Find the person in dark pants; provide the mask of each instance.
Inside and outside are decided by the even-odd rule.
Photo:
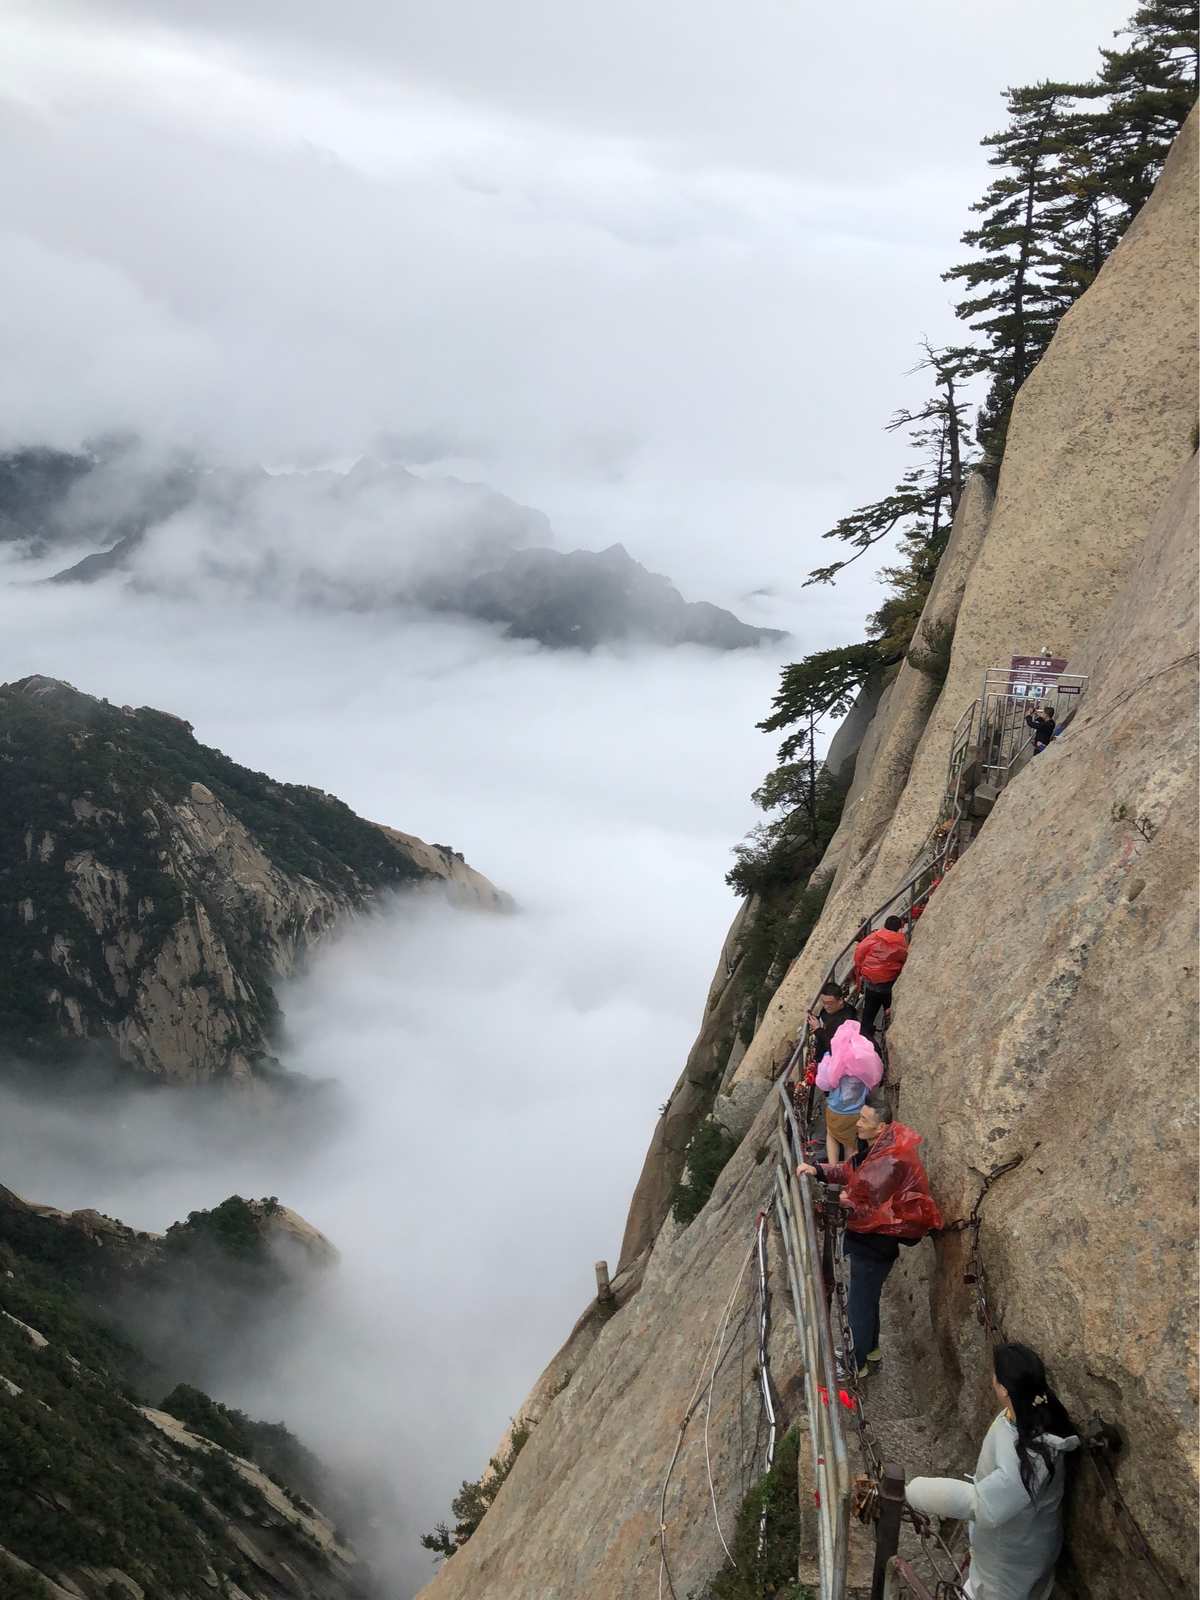
[[[860,1171],[870,1163],[880,1164],[868,1188],[875,1214],[857,1209],[843,1188],[842,1203],[852,1206],[844,1237],[844,1250],[850,1266],[848,1313],[852,1349],[844,1351],[838,1365],[838,1377],[860,1376],[883,1361],[880,1346],[880,1301],[883,1286],[899,1254],[900,1242],[915,1243],[930,1226],[941,1226],[941,1217],[928,1194],[928,1182],[921,1164],[913,1152],[919,1137],[895,1122],[887,1097],[878,1092],[871,1095],[859,1114],[857,1134],[867,1147],[843,1163],[817,1165],[799,1164],[796,1173],[814,1176],[826,1183],[850,1185]],[[882,1232],[869,1225],[879,1222],[879,1209],[897,1189],[914,1181],[924,1190],[924,1222],[914,1221],[913,1227],[900,1232]],[[896,1152],[901,1133],[906,1137],[907,1153]]]
[[[881,1009],[890,1010],[893,986],[908,957],[909,949],[901,918],[889,915],[881,929],[867,935],[855,946],[854,967],[863,995],[862,1036],[873,1040],[876,1017]]]
[[[808,1022],[816,1043],[814,1060],[819,1062],[829,1053],[834,1033],[846,1021],[858,1021],[857,1012],[845,997],[843,987],[839,982],[830,979],[823,986],[818,998],[817,1011],[808,1013]]]
[[[1055,714],[1049,706],[1041,706],[1036,714],[1027,714],[1025,718],[1026,725],[1032,730],[1034,739],[1034,754],[1041,753],[1052,740],[1055,732]]]

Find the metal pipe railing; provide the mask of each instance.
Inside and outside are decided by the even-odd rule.
[[[797,1070],[808,1057],[811,1031],[807,1015],[778,1080],[776,1194],[789,1291],[801,1346],[809,1435],[808,1480],[814,1486],[819,1580],[818,1600],[844,1600],[847,1575],[851,1483],[846,1440],[837,1403],[838,1387],[823,1246],[828,1230],[818,1236],[811,1178],[795,1171],[805,1156],[805,1136],[813,1114],[813,1094],[810,1088],[802,1129],[788,1091]],[[844,981],[858,941],[898,908],[911,931],[913,907],[957,857],[966,804],[961,777],[971,761],[977,762],[979,772],[997,774],[1001,785],[1026,761],[1033,742],[1023,722],[1030,699],[1013,694],[1009,669],[988,669],[982,697],[965,710],[953,733],[945,794],[939,816],[923,844],[916,866],[893,894],[872,912],[832,960],[823,980]],[[887,1494],[881,1493],[872,1600],[898,1600],[902,1593],[935,1600],[929,1589],[897,1552],[904,1479],[899,1468],[887,1466]],[[1054,688],[1077,697],[1086,689],[1086,677],[1060,674]],[[886,1064],[886,1039],[878,1042]],[[995,675],[1004,673],[1003,689]]]
[[[786,1094],[780,1094],[777,1109],[777,1155],[775,1184],[790,1294],[802,1352],[806,1407],[809,1423],[809,1478],[814,1487],[820,1600],[843,1600],[846,1582],[851,1488],[848,1449],[836,1405],[837,1383],[833,1337],[823,1279],[821,1245],[816,1224],[811,1179],[797,1176],[796,1167],[804,1155],[803,1137]]]

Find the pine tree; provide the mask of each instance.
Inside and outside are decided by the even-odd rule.
[[[856,553],[810,572],[805,584],[827,583],[878,543],[897,530],[904,544],[926,548],[935,562],[945,544],[961,494],[967,466],[963,444],[967,404],[959,398],[963,381],[980,369],[978,352],[962,349],[936,350],[924,339],[924,358],[910,371],[932,370],[935,376],[935,391],[919,408],[897,410],[886,425],[886,431],[910,430],[910,446],[921,455],[920,464],[906,472],[897,486],[879,501],[855,509],[821,537],[850,544]]]
[[[1102,65],[1095,83],[1077,88],[1074,92],[1090,99],[1104,98],[1108,102],[1091,115],[1091,142],[1103,152],[1103,172],[1108,191],[1123,209],[1126,224],[1148,199],[1173,141],[1195,103],[1200,82],[1200,26],[1195,0],[1150,0],[1137,8],[1128,25],[1115,36],[1132,39],[1126,49],[1101,49]]]
[[[1091,285],[1128,223],[1128,213],[1113,194],[1111,135],[1106,123],[1095,112],[1072,110],[1064,114],[1056,174],[1057,197],[1051,209],[1052,227],[1059,237],[1059,257],[1050,279],[1065,309]],[[1063,90],[1074,95],[1084,90]]]
[[[959,398],[962,384],[983,370],[979,351],[965,347],[935,349],[926,337],[921,344],[924,356],[911,371],[931,370],[935,376],[935,391],[916,412],[905,407],[894,413],[886,428],[891,433],[903,427],[917,430],[912,437],[913,447],[927,452],[930,491],[929,530],[922,530],[922,542],[936,563],[947,540],[959,504],[969,463],[965,460],[963,444],[967,403]]]
[[[1006,129],[981,141],[995,151],[988,164],[1002,169],[972,210],[984,216],[980,226],[963,234],[962,242],[979,250],[979,256],[942,274],[945,280],[961,280],[970,293],[955,308],[958,315],[988,339],[989,351],[986,363],[994,378],[980,414],[976,437],[994,463],[1000,459],[1013,399],[1049,343],[1066,303],[1059,278],[1062,256],[1057,203],[1061,200],[1059,161],[1065,130],[1065,97],[1060,85],[1041,84],[1007,91],[1010,120]]]

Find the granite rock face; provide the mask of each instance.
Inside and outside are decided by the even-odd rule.
[[[306,954],[356,912],[400,890],[446,888],[459,903],[498,909],[506,900],[453,851],[369,823],[320,790],[273,782],[200,745],[182,719],[152,709],[110,706],[51,678],[31,677],[0,689],[0,930],[7,970],[0,984],[0,1050],[21,1063],[46,1065],[109,1055],[137,1070],[179,1084],[225,1079],[246,1085],[272,1066],[270,1044],[277,1007],[272,983],[295,973]]]
[[[921,920],[897,991],[893,1040],[902,1117],[923,1131],[934,1191],[948,1220],[964,1218],[995,1167],[1021,1156],[984,1200],[981,1246],[991,1302],[1004,1332],[1042,1348],[1067,1406],[1082,1423],[1095,1410],[1126,1435],[1116,1478],[1174,1593],[1194,1593],[1196,1477],[1194,1435],[1196,677],[1195,506],[1187,470],[1195,448],[1196,204],[1194,114],[1153,197],[1094,285],[1069,315],[1016,404],[994,510],[965,541],[950,674],[941,690],[899,674],[857,751],[857,805],[822,920],[772,1000],[732,1080],[767,1079],[786,1055],[821,975],[863,916],[896,887],[938,813],[952,731],[987,666],[1049,643],[1093,680],[1070,731],[1016,778]],[[723,1563],[711,1495],[726,1533],[756,1465],[756,1399],[734,1356],[751,1303],[738,1279],[771,1185],[769,1100],[689,1229],[667,1224],[646,1244],[641,1289],[608,1320],[564,1394],[548,1407],[479,1530],[424,1592],[433,1600],[549,1600],[653,1594],[660,1579],[660,1507],[674,1592],[698,1593]],[[884,1303],[890,1351],[929,1428],[919,1455],[897,1434],[896,1450],[912,1469],[961,1471],[988,1418],[987,1359],[964,1271],[967,1237],[953,1232],[904,1256]],[[1130,1546],[1086,1461],[1071,1506],[1065,1572],[1073,1600],[1155,1600],[1165,1589]],[[769,1282],[775,1314],[770,1363],[785,1420],[796,1415],[797,1352],[775,1250]],[[713,1015],[736,967],[744,924],[736,924],[722,957],[697,1051],[713,1046]]]
[[[1197,926],[1195,895],[1181,891],[1193,869],[1197,834],[1196,485],[1194,461],[1183,475],[1087,653],[1095,667],[1088,695],[1069,731],[1019,774],[922,918],[889,1042],[901,1117],[930,1134],[930,1178],[947,1216],[967,1215],[985,1176],[1019,1156],[1021,1165],[998,1180],[984,1204],[982,1242],[992,1313],[1006,1334],[1045,1352],[1067,1407],[1081,1423],[1094,1411],[1119,1424],[1128,1444],[1121,1490],[1162,1565],[1175,1573],[1184,1594],[1196,1567],[1195,1096]],[[959,1294],[933,1296],[939,1389],[954,1396],[969,1432],[983,1433],[992,1407],[982,1335]],[[1106,1502],[1086,1476],[1077,1499],[1072,1555],[1088,1594],[1150,1595],[1145,1568],[1128,1550]],[[951,1236],[938,1249],[945,1266],[956,1258],[962,1243]]]

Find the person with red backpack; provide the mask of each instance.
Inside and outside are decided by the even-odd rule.
[[[832,1185],[843,1185],[840,1200],[849,1210],[843,1244],[850,1267],[848,1315],[852,1345],[838,1361],[838,1378],[861,1376],[883,1360],[880,1348],[880,1299],[884,1283],[898,1257],[900,1244],[915,1245],[930,1231],[942,1227],[942,1216],[930,1193],[927,1175],[916,1151],[923,1138],[912,1129],[895,1121],[887,1097],[877,1092],[870,1096],[858,1116],[857,1135],[868,1147],[845,1162],[815,1165],[801,1163],[796,1170]]]
[[[901,918],[890,915],[884,922],[883,928],[867,934],[856,946],[854,954],[854,970],[863,994],[862,1037],[873,1040],[875,1020],[880,1009],[890,1009],[893,986],[908,957],[909,949]]]

